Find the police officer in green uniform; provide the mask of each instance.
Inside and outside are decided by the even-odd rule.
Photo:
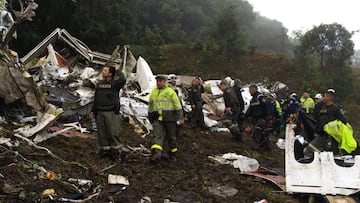
[[[177,121],[180,125],[184,122],[183,117],[183,113],[181,104],[179,99],[177,95],[173,89],[167,85],[167,78],[162,75],[156,76],[157,86],[151,93],[148,108],[148,115],[149,119],[153,126],[153,131],[155,138],[153,142],[154,143],[151,147],[152,153],[151,161],[159,161],[163,154],[163,150],[168,146],[170,153],[170,158],[175,158],[175,155],[178,150],[176,140],[176,131]]]
[[[119,111],[120,107],[119,98],[119,93],[120,89],[125,85],[126,80],[123,74],[119,69],[119,66],[114,67],[112,66],[105,66],[102,71],[103,80],[100,81],[97,85],[95,91],[94,103],[90,117],[94,117],[95,115],[97,127],[98,142],[100,150],[99,154],[103,157],[108,156],[114,161],[120,160],[121,150],[123,146],[122,142],[120,138],[121,133],[120,130],[120,118]]]
[[[192,85],[189,92],[189,100],[192,110],[192,120],[193,118],[197,126],[203,129],[206,129],[205,122],[204,124],[203,106],[201,94],[204,93],[204,89],[201,83],[201,81],[199,77],[197,77],[192,81]]]

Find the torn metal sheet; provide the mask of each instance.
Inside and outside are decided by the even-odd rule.
[[[213,120],[209,118],[206,116],[204,116],[204,122],[206,126],[210,128],[211,127],[218,125],[219,122],[215,120]]]
[[[310,163],[300,163],[295,160],[294,149],[295,138],[296,139],[294,130],[295,124],[288,124],[286,128],[285,156],[286,178],[286,191],[292,193],[312,193],[326,195],[326,194],[333,195],[349,195],[354,194],[360,191],[360,155],[355,156],[355,162],[353,166],[347,167],[340,166],[335,163],[333,152],[314,152],[314,160]]]
[[[203,109],[213,114],[217,115],[221,115],[225,110],[225,106],[224,102],[223,97],[214,97],[214,96],[210,94],[204,93],[203,95],[202,93],[202,98],[205,102],[206,104],[203,105]]]
[[[48,50],[48,55],[44,64],[42,65],[46,74],[46,75],[50,75],[52,79],[58,79],[63,80],[69,76],[70,72],[70,66],[64,58],[55,51],[52,45],[53,44],[49,44],[47,48]]]
[[[66,123],[62,125],[66,128],[62,128],[55,126],[50,127],[48,130],[44,130],[37,134],[33,141],[36,143],[39,143],[56,136],[58,135],[62,135],[66,137],[73,137],[88,138],[95,139],[95,137],[92,133],[91,135],[87,129],[88,128],[83,128],[79,122],[76,122],[72,123]],[[52,133],[48,133],[49,129]]]
[[[56,108],[55,106],[51,105],[49,105],[49,107],[47,111],[42,117],[38,123],[34,126],[27,126],[20,128],[19,128],[14,131],[26,137],[30,137],[34,135],[46,127],[53,121],[57,119],[63,112],[62,108]]]
[[[78,39],[73,36],[64,29],[56,28],[53,32],[49,34],[46,38],[19,60],[24,64],[26,64],[34,58],[38,58],[46,53],[46,50],[49,44],[54,44],[59,41],[63,42],[73,49],[78,53],[86,60],[92,64],[99,65],[104,65],[108,62],[111,57],[111,55],[99,52],[93,51],[84,43]],[[125,48],[121,50],[119,55],[120,57],[116,58],[114,62],[118,64],[121,64],[124,69],[131,70],[136,65],[136,60],[130,50],[124,51],[127,47],[123,47]],[[124,57],[124,54],[126,58],[124,61],[121,57]]]
[[[86,68],[82,70],[82,72],[80,76],[81,79],[83,80],[91,78],[95,76],[100,72],[98,71],[97,71],[94,69],[90,67],[86,67]]]
[[[91,180],[84,179],[68,178],[68,180],[67,181],[71,183],[76,184],[76,185],[80,192],[85,192],[89,191],[92,187],[93,185],[93,181]]]
[[[204,86],[205,91],[211,93],[213,95],[222,95],[223,93],[218,86],[220,84],[221,80],[207,80],[209,81],[205,81],[203,86]]]
[[[134,113],[131,107],[135,109],[137,115],[143,117],[147,117],[148,115],[148,105],[142,102],[139,102],[131,98],[125,97],[121,97],[120,100],[120,106],[121,104],[120,111],[124,114],[134,116]]]
[[[71,129],[73,129],[73,127],[67,127],[69,128],[62,129],[59,131],[52,133],[48,133],[47,130],[43,130],[37,134],[33,140],[33,142],[37,144],[38,143],[45,141],[62,133]]]
[[[235,153],[226,153],[226,154],[214,156],[207,157],[221,164],[229,164],[233,165],[234,168],[238,168],[241,172],[252,172],[258,170],[259,166],[258,160],[241,155],[239,155]]]
[[[34,58],[35,58],[39,57],[45,53],[47,48],[50,43],[54,43],[58,41],[59,40],[61,40],[68,44],[69,46],[73,48],[79,53],[87,60],[91,60],[91,56],[88,54],[92,52],[91,51],[86,45],[72,36],[64,29],[56,28],[53,32],[48,35],[43,41],[39,43],[36,47],[23,57],[19,60],[25,64],[27,63]]]
[[[55,132],[59,132],[58,134],[62,135],[66,137],[76,137],[88,139],[94,139],[97,137],[93,134],[88,132],[81,132],[77,130],[74,130],[73,126],[71,129],[63,131],[65,129],[71,128],[69,127],[64,129],[59,127],[53,126],[54,127],[50,127],[49,130]]]
[[[18,141],[12,141],[10,138],[0,137],[0,144],[4,144],[9,147],[11,147],[18,146],[19,145]]]
[[[255,171],[253,172],[244,172],[240,174],[245,175],[247,175],[256,177],[261,178],[270,182],[274,184],[280,189],[284,191],[286,191],[286,180],[284,176],[283,175],[275,174],[269,174],[265,172],[261,171]]]
[[[93,102],[95,93],[95,90],[87,87],[81,87],[77,89],[76,92],[80,97],[80,99],[81,99],[79,104],[81,105],[79,106],[84,106],[89,104]]]
[[[146,61],[140,56],[137,61],[136,68],[136,78],[140,86],[142,92],[146,90],[153,89],[156,85],[156,81],[151,69]]]
[[[124,177],[125,176],[117,175],[109,174],[108,177],[108,184],[119,184],[126,185],[126,186],[130,185],[129,182],[128,178]]]
[[[153,128],[150,122],[147,117],[148,109],[147,105],[141,102],[137,102],[133,99],[131,99],[128,95],[127,99],[126,97],[121,97],[120,100],[121,105],[120,106],[120,112],[124,115],[132,116],[137,122],[136,125],[134,122],[133,125],[135,126],[135,130],[138,134],[143,133],[142,128],[138,127],[140,125],[146,128],[147,132],[141,136],[143,137],[143,138],[148,135]]]

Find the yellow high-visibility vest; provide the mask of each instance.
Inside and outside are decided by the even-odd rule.
[[[158,89],[160,88],[155,88],[151,93],[148,107],[148,111],[151,112],[157,112],[159,116],[158,119],[160,121],[164,120],[163,116],[166,111],[173,111],[182,110],[182,107],[179,99],[175,91],[171,88],[167,86],[163,87],[165,88]],[[166,120],[170,120],[169,119],[173,120],[173,118],[166,118]],[[166,114],[168,116],[172,114]]]
[[[335,120],[328,123],[324,126],[324,131],[335,139],[338,143],[338,148],[344,150],[348,153],[350,153],[354,151],[357,147],[357,143],[353,136],[353,130],[350,124],[349,123],[345,124],[343,123],[339,120]]]
[[[300,100],[302,107],[303,108],[305,109],[305,113],[310,113],[310,109],[314,109],[315,105],[315,103],[313,99],[309,97],[305,99],[304,97],[301,97]]]

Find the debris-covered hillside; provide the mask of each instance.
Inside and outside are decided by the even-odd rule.
[[[232,152],[255,158],[259,161],[260,165],[272,168],[280,173],[283,172],[284,152],[273,145],[271,151],[257,151],[252,149],[252,140],[246,136],[243,143],[234,142],[228,133],[216,133],[190,128],[188,124],[184,125],[178,134],[179,152],[176,162],[164,160],[157,164],[150,163],[148,150],[152,139],[151,134],[143,138],[134,132],[133,128],[125,120],[122,125],[124,142],[131,149],[124,162],[115,164],[110,160],[100,158],[97,154],[96,147],[97,143],[93,134],[86,137],[79,137],[73,132],[53,137],[38,145],[51,151],[54,155],[49,155],[47,150],[32,146],[8,133],[4,136],[11,140],[6,143],[13,143],[13,146],[1,145],[1,169],[2,191],[1,200],[7,202],[18,202],[23,199],[25,203],[37,201],[50,202],[52,198],[57,201],[66,200],[65,198],[76,199],[82,199],[91,198],[93,202],[151,202],[145,200],[149,199],[153,202],[163,202],[167,199],[174,202],[254,202],[264,198],[271,202],[300,202],[299,197],[295,197],[282,192],[275,186],[261,179],[241,175],[239,170],[229,165],[220,165],[212,161],[209,156]],[[108,179],[110,174],[123,176],[128,180],[128,184],[109,184]],[[50,196],[42,194],[48,189],[53,189]]]
[[[148,201],[157,202],[171,201],[180,202],[248,202],[264,199],[276,201],[283,198],[283,202],[296,202],[297,198],[281,193],[273,193],[281,189],[271,184],[247,175],[240,175],[240,171],[228,165],[220,165],[209,157],[231,152],[257,159],[260,165],[272,168],[273,172],[280,175],[284,173],[283,159],[284,153],[273,144],[273,151],[257,151],[249,136],[242,142],[234,141],[228,132],[216,132],[223,130],[217,114],[222,111],[223,104],[216,81],[204,81],[208,93],[204,97],[207,103],[204,107],[208,129],[201,131],[188,122],[181,127],[178,134],[179,146],[180,151],[176,161],[163,159],[159,164],[150,163],[149,158],[150,153],[149,149],[153,136],[150,132],[151,127],[146,117],[148,92],[154,87],[154,76],[144,59],[140,58],[136,61],[126,46],[121,51],[117,48],[112,55],[96,53],[103,58],[94,60],[92,51],[64,30],[56,29],[52,34],[20,60],[28,63],[32,58],[37,59],[36,64],[23,70],[21,64],[14,64],[14,71],[8,71],[8,65],[3,63],[2,72],[12,83],[5,81],[7,89],[1,89],[5,96],[8,92],[18,93],[18,97],[10,101],[4,96],[1,102],[1,153],[2,165],[0,171],[2,183],[1,188],[2,200],[7,201],[78,201],[89,200],[97,202],[144,202]],[[94,87],[98,79],[99,68],[109,61],[121,64],[128,79],[127,87],[122,92],[121,104],[123,140],[129,151],[124,161],[117,164],[98,155],[96,135],[88,117],[94,94]],[[179,76],[176,81],[182,99],[186,99],[186,88],[193,77]],[[279,91],[287,86],[278,82],[271,85],[270,91]],[[184,110],[189,109],[187,103],[183,100]],[[247,100],[247,91],[242,94]],[[23,94],[31,95],[30,99]],[[33,101],[37,105],[34,109]]]
[[[239,130],[243,133],[243,141],[234,140],[221,115],[225,108],[221,90],[217,87],[221,79],[232,86],[233,78],[225,76],[221,69],[207,75],[217,78],[203,81],[205,92],[202,96],[206,129],[194,126],[189,115],[191,108],[187,99],[189,87],[194,76],[176,75],[168,71],[164,73],[178,92],[183,105],[186,121],[183,125],[179,126],[177,138],[179,151],[175,160],[165,156],[157,163],[150,161],[150,148],[153,139],[152,126],[147,116],[147,106],[150,91],[156,86],[155,77],[151,68],[141,56],[136,59],[128,46],[117,46],[111,55],[91,50],[88,46],[65,30],[57,28],[24,56],[20,58],[15,51],[9,49],[8,43],[14,33],[14,24],[32,18],[37,5],[34,1],[26,1],[20,11],[14,12],[16,18],[0,22],[5,34],[0,45],[0,202],[139,202],[143,203],[158,202],[304,202],[308,195],[293,195],[285,193],[285,175],[284,152],[278,140],[284,137],[284,132],[270,135],[270,146],[265,150],[255,144],[250,134],[251,125],[246,120]],[[119,66],[126,78],[126,86],[119,92],[122,136],[126,151],[121,161],[114,161],[100,156],[97,144],[96,122],[89,117],[94,97],[95,87],[101,79],[102,66]],[[251,64],[247,69],[252,76],[248,78],[258,85],[259,91],[268,96],[272,95],[285,97],[288,92],[288,85],[275,80],[259,79]],[[245,112],[251,98],[248,89],[249,84],[242,83],[243,87],[240,93],[245,101]],[[285,60],[280,58],[273,66],[280,67]],[[4,16],[12,16],[2,6]],[[272,78],[282,73],[274,71]]]

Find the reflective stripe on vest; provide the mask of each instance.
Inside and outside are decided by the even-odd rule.
[[[158,120],[162,121],[163,119],[162,114],[163,116],[162,111],[173,111],[180,110],[182,109],[180,101],[175,91],[171,88],[167,86],[161,89],[157,88],[155,88],[151,93],[148,108],[149,112],[158,112],[159,115]]]

